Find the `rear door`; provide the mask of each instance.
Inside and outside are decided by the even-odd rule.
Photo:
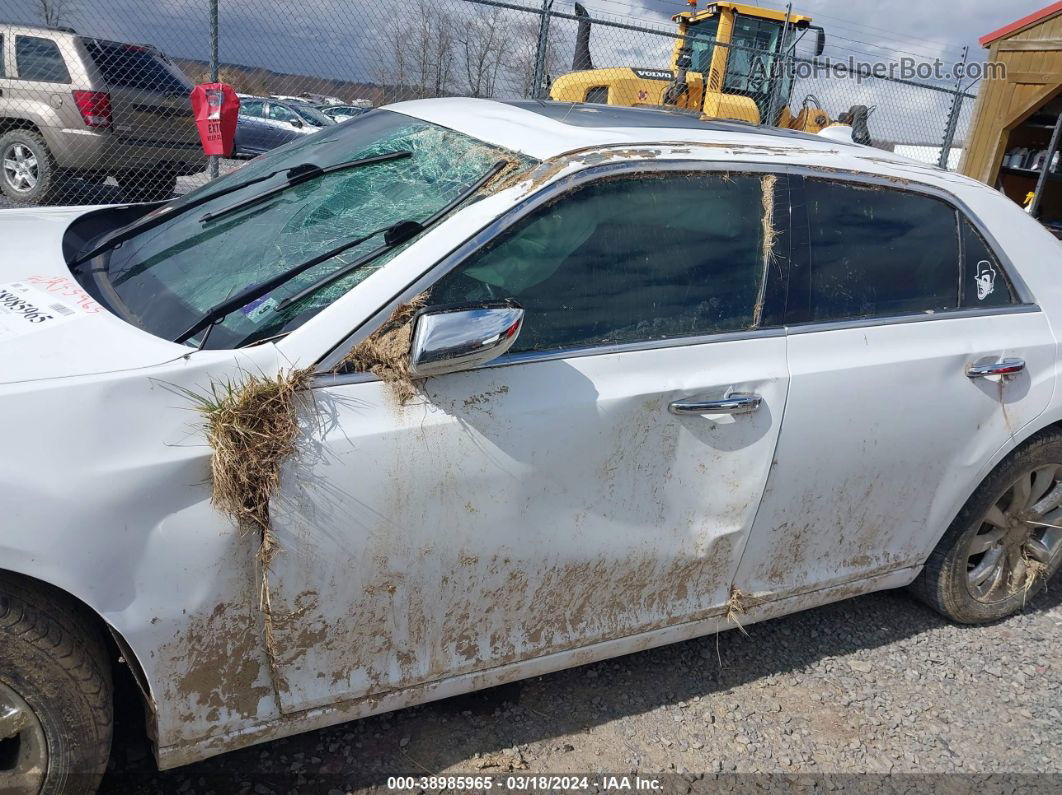
[[[761,174],[654,173],[622,176],[612,167],[610,179],[587,181],[562,195],[552,189],[524,217],[498,236],[482,235],[427,276],[431,304],[448,305],[510,298],[525,307],[525,326],[512,352],[491,367],[429,379],[421,396],[399,406],[385,383],[360,374],[322,381],[314,396],[324,436],[285,478],[273,515],[281,549],[270,567],[274,646],[282,679],[281,705],[288,712],[539,658],[543,670],[557,663],[549,655],[670,627],[693,633],[684,623],[721,615],[767,477],[786,398],[785,342],[778,314],[784,279],[786,207],[778,206],[771,235],[763,241],[764,190],[771,208],[786,201],[783,184]]]
[[[784,596],[921,564],[982,476],[988,460],[1046,408],[1052,393],[1054,340],[1046,318],[975,222],[942,197],[879,185],[808,178],[794,181],[794,254],[787,315],[790,392],[775,464],[735,585],[751,594]],[[1019,359],[1025,368],[1013,378],[968,376],[970,366]]]
[[[144,46],[84,37],[80,40],[103,82],[100,88],[110,93],[114,133],[134,143],[187,146],[198,145],[199,139],[190,106],[189,97],[192,85],[182,73],[151,48]]]

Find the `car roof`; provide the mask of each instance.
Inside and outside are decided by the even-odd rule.
[[[544,160],[575,151],[597,147],[673,145],[698,145],[703,148],[740,148],[750,153],[758,150],[780,158],[827,158],[839,168],[855,168],[872,164],[875,171],[889,171],[893,163],[909,177],[915,172],[921,176],[963,178],[926,164],[881,149],[840,141],[825,136],[725,120],[701,119],[692,113],[664,108],[628,107],[595,104],[528,100],[506,101],[466,98],[441,98],[400,102],[384,106],[385,110],[395,111],[462,132],[478,139]]]
[[[774,136],[812,140],[822,140],[811,134],[782,128],[763,128],[741,121],[717,119],[702,119],[698,113],[677,108],[655,107],[637,107],[535,100],[513,100],[503,103],[514,107],[536,113],[564,124],[585,128],[668,128],[690,130],[702,130],[707,129],[732,132],[757,132]]]
[[[0,21],[0,28],[13,34],[33,35],[57,39],[67,39],[75,37],[92,38],[80,36],[74,28],[62,26],[53,27],[41,25]]]

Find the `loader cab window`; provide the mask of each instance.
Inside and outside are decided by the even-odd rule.
[[[781,22],[740,15],[736,18],[724,89],[725,93],[747,96],[755,101],[762,119],[766,120],[771,90],[770,76],[773,56],[779,47],[783,26]],[[792,80],[787,75],[776,96],[779,102],[788,101]]]
[[[710,69],[713,52],[718,31],[719,17],[717,16],[702,21],[689,26],[688,31],[688,41],[691,51],[691,64],[690,69],[695,72],[699,72],[706,75]]]

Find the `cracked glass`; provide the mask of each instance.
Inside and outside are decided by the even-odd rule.
[[[512,153],[460,133],[393,112],[379,110],[288,144],[199,190],[210,192],[244,182],[247,187],[220,197],[130,239],[110,254],[106,276],[128,311],[150,332],[171,340],[214,307],[241,291],[339,246],[404,220],[426,221],[484,175],[498,160],[519,161]],[[211,331],[206,348],[232,347],[292,330],[366,278],[401,250],[395,248],[345,277],[278,311],[281,301],[384,244],[383,235],[378,234],[308,270],[264,296],[230,313]],[[338,171],[305,181],[256,204],[205,222],[204,217],[285,182],[286,169],[307,163],[324,167],[376,155],[408,150],[409,157]],[[194,192],[171,203],[175,210],[198,195]],[[251,186],[250,181],[276,171],[283,172]],[[202,332],[189,340],[193,345],[202,342]]]

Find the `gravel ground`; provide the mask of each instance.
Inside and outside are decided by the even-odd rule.
[[[503,775],[508,773],[665,775],[663,789],[684,792],[729,783],[729,789],[777,788],[777,781],[851,789],[852,783],[801,774],[1016,774],[997,779],[860,778],[874,789],[906,781],[901,789],[920,792],[963,781],[957,790],[1002,791],[1062,791],[1062,588],[1057,577],[1053,588],[1032,601],[1024,613],[988,627],[954,626],[900,591],[874,594],[748,627],[748,635],[729,632],[252,747],[160,775],[142,745],[121,739],[102,791],[110,793],[200,792],[339,793],[386,789],[388,776],[440,774]]]

